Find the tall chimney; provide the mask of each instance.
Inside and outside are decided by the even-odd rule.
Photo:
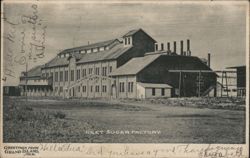
[[[158,51],[158,45],[159,44],[155,43],[155,51]]]
[[[174,44],[173,53],[176,53],[176,41],[174,41]]]
[[[167,54],[170,54],[171,53],[170,46],[170,42],[167,42]]]
[[[164,43],[161,43],[161,49],[163,52],[164,48]]]
[[[181,55],[184,55],[183,48],[183,40],[181,40],[180,43],[180,51]]]
[[[187,39],[187,55],[190,56],[191,56],[190,45],[190,41],[191,40]]]
[[[208,53],[208,60],[207,58],[208,62],[207,64],[209,68],[210,66],[210,61],[211,55],[212,54]]]

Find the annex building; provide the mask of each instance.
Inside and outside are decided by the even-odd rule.
[[[180,41],[180,52],[177,53],[176,46],[176,42],[173,43],[173,50],[170,49],[170,43],[167,43],[167,50],[164,49],[164,44],[160,44],[143,30],[137,29],[128,32],[120,38],[105,41],[74,48],[66,49],[56,55],[57,56],[45,64],[33,68],[27,72],[22,73],[20,79],[21,95],[36,96],[59,96],[67,98],[73,97],[84,98],[140,98],[163,97],[186,96],[196,96],[207,95],[213,91],[216,97],[216,73],[211,70],[209,66],[209,61],[204,61],[197,57],[191,55],[190,46],[190,41],[187,39],[187,48],[184,52],[183,41]]]

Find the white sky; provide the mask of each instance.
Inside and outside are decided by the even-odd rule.
[[[42,25],[36,27],[46,26],[45,51],[45,57],[34,62],[29,62],[29,68],[39,64],[43,64],[51,59],[61,50],[75,46],[85,45],[89,42],[91,43],[120,37],[128,31],[132,29],[141,28],[158,41],[165,43],[165,49],[167,42],[177,41],[177,51],[179,51],[179,40],[191,39],[191,47],[192,55],[200,57],[207,58],[207,52],[211,53],[211,67],[216,70],[231,66],[241,65],[245,65],[246,39],[246,16],[247,2],[227,4],[227,3],[208,2],[204,3],[186,3],[182,2],[176,3],[135,3],[97,4],[81,3],[44,3],[37,5],[38,15],[41,20]],[[22,15],[32,15],[32,11],[31,4],[4,4],[4,14],[8,20],[17,22],[20,21]],[[24,28],[26,32],[25,42],[27,51],[31,32],[31,25],[23,24],[15,27],[15,43],[13,44],[4,38],[4,54],[9,46],[13,50],[15,56],[20,56],[21,30]],[[25,66],[12,62],[15,73],[15,78],[7,76],[6,85],[17,85],[19,81],[20,72],[25,70]],[[10,25],[5,22],[4,29],[4,34],[6,37],[11,30]],[[10,62],[6,62],[4,55],[4,68],[9,67]]]

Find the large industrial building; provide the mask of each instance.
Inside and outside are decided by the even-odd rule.
[[[204,61],[197,57],[191,55],[190,46],[190,40],[185,41],[180,41],[180,49],[177,53],[176,46],[176,42],[173,42],[171,51],[169,41],[165,51],[163,43],[159,44],[149,35],[143,29],[136,29],[128,32],[120,38],[110,40],[64,50],[58,54],[55,58],[43,65],[35,67],[28,71],[22,73],[20,80],[21,94],[32,96],[59,96],[69,98],[69,97],[90,98],[149,98],[153,97],[198,96],[203,96],[207,95],[213,91],[213,96],[216,96],[216,73],[211,70],[209,66],[210,61]],[[184,52],[184,43],[186,43],[186,49]]]

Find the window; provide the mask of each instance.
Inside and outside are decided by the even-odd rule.
[[[63,80],[63,71],[60,71],[60,82],[64,81]]]
[[[65,81],[68,81],[68,71],[65,71],[65,72],[64,76],[65,74],[64,78],[65,76]]]
[[[108,86],[104,85],[102,87],[102,92],[107,92],[107,87]]]
[[[155,88],[152,88],[152,96],[155,96]]]
[[[112,66],[109,67],[109,72],[112,72]]]
[[[50,76],[52,79],[53,82],[53,71],[52,73],[51,71]]]
[[[71,70],[71,81],[74,81],[74,70]]]
[[[95,88],[95,91],[98,92],[99,92],[99,88],[98,84]]]
[[[130,36],[128,39],[128,44],[130,44]]]
[[[106,76],[107,74],[107,67],[103,67],[102,70],[102,76]]]
[[[58,90],[58,87],[55,87],[55,92],[59,91]]]
[[[82,89],[83,92],[86,92],[86,86],[83,86]]]
[[[46,78],[50,77],[49,76],[49,73],[46,73]]]
[[[98,75],[99,75],[99,67],[96,67],[95,70],[95,74]]]
[[[89,74],[92,74],[92,70],[94,69],[90,68],[89,69]]]
[[[133,82],[128,82],[128,92],[133,92]]]
[[[80,69],[78,69],[77,72],[77,80],[81,79],[80,78]]]
[[[86,75],[86,69],[83,69],[82,72],[82,77],[85,77]]]
[[[163,88],[161,88],[161,95],[164,96],[165,96],[165,89]]]
[[[78,92],[80,92],[80,86],[78,86]]]
[[[127,38],[125,38],[125,45],[127,45]]]
[[[58,72],[55,72],[55,82],[58,82]]]
[[[59,91],[60,93],[63,92],[63,87],[61,85]]]
[[[124,82],[120,82],[119,87],[119,92],[124,92]]]
[[[90,87],[90,92],[93,92],[93,86]]]

